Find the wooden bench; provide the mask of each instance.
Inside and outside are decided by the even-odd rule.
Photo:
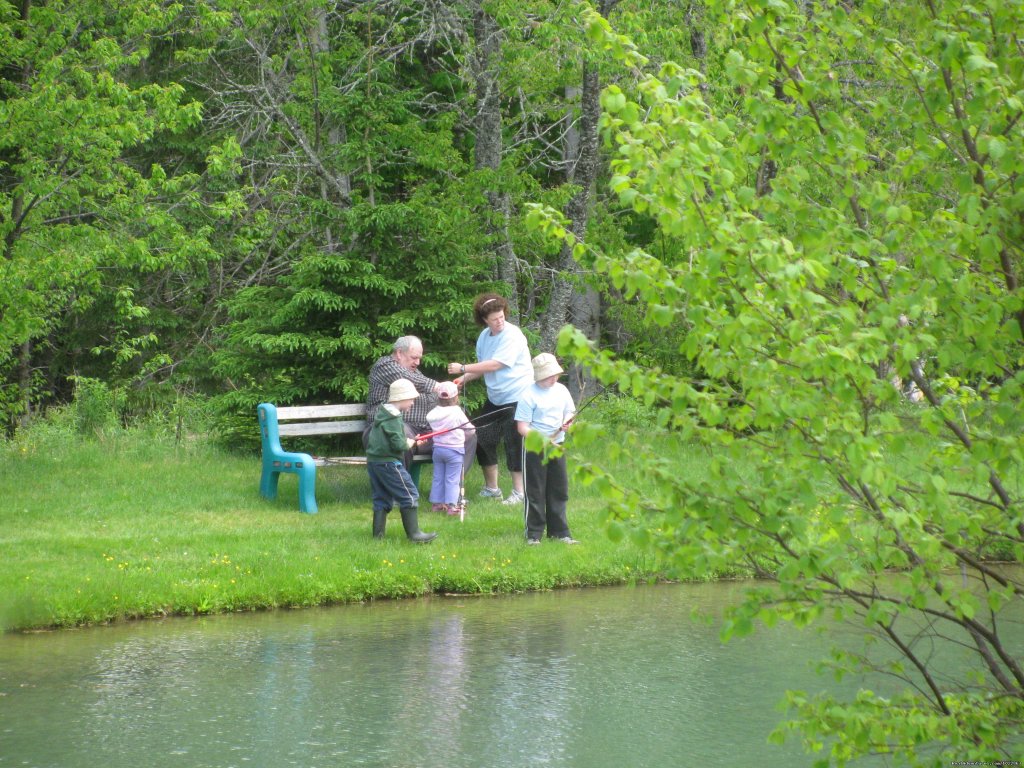
[[[341,434],[361,434],[367,425],[365,403],[314,406],[278,407],[264,402],[257,407],[262,447],[262,469],[260,485],[260,494],[267,499],[276,499],[280,473],[297,474],[299,483],[299,505],[302,512],[314,515],[318,510],[315,495],[316,467],[335,465],[366,465],[366,456],[315,457],[306,453],[284,451],[281,445],[281,437],[315,436]],[[421,464],[432,460],[432,456],[417,454],[410,474],[418,486]]]

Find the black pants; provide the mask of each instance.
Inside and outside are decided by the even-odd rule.
[[[522,438],[518,432],[514,418],[516,403],[497,406],[487,399],[478,418],[485,425],[478,428],[476,458],[482,467],[498,465],[498,444],[504,440],[506,464],[510,472],[522,472]],[[467,456],[469,454],[467,440]]]
[[[548,536],[554,538],[562,538],[571,536],[567,520],[568,480],[566,459],[564,454],[557,457],[551,457],[536,453],[524,451],[523,466],[525,496],[525,521],[526,535],[528,539],[541,539],[546,531]]]

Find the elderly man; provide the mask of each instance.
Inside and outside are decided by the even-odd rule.
[[[407,432],[410,436],[430,432],[430,427],[426,415],[437,403],[436,389],[439,383],[419,372],[418,367],[423,356],[423,345],[421,340],[414,336],[402,336],[395,341],[391,354],[379,358],[371,368],[369,376],[369,393],[367,403],[367,424],[372,424],[379,406],[387,401],[389,388],[393,381],[402,378],[412,382],[419,394],[411,409],[403,414]],[[412,473],[412,453],[430,455],[433,449],[432,440],[417,443],[407,456],[406,465]],[[475,450],[475,433],[467,433],[466,457],[472,457]],[[363,441],[365,446],[368,432],[364,432]],[[413,476],[418,477],[418,471]]]
[[[369,375],[369,393],[367,403],[367,421],[371,424],[380,405],[387,401],[389,388],[396,379],[403,378],[412,382],[419,394],[411,409],[403,415],[405,424],[413,429],[415,433],[423,433],[430,430],[426,415],[437,404],[436,391],[438,382],[420,373],[418,367],[423,355],[423,346],[421,340],[414,336],[404,336],[395,340],[391,355],[386,355],[377,360],[371,368]]]

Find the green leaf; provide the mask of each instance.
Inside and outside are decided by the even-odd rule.
[[[663,327],[668,327],[672,325],[674,318],[674,313],[671,307],[659,304],[651,306],[651,315],[654,322]]]

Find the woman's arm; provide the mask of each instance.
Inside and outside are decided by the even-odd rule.
[[[455,362],[448,363],[448,374],[460,374],[460,378],[455,380],[457,384],[461,384],[481,378],[487,373],[496,371],[508,366],[496,360],[487,360],[474,363],[466,364]]]

